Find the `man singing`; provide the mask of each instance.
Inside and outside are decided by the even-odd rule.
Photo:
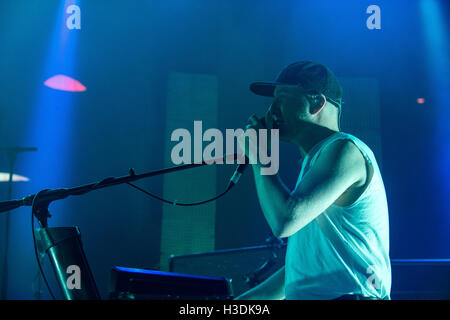
[[[237,299],[348,299],[352,300],[375,299],[390,299],[391,273],[389,254],[389,233],[387,200],[381,175],[374,155],[368,146],[352,135],[341,132],[339,127],[342,99],[342,89],[333,73],[323,65],[307,61],[302,61],[288,65],[273,83],[261,82],[251,83],[250,90],[262,96],[273,97],[273,102],[265,116],[265,123],[268,129],[278,128],[280,140],[295,144],[301,151],[303,158],[302,168],[294,190],[289,191],[277,175],[261,175],[261,164],[252,164],[259,201],[266,220],[275,236],[282,238],[289,237],[285,265],[264,282],[241,295]],[[254,116],[250,118],[251,128],[264,128],[263,122]]]

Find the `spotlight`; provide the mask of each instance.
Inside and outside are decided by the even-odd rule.
[[[15,182],[20,181],[29,181],[30,179],[26,177],[20,175],[14,174],[13,173],[12,180],[13,181]],[[0,182],[8,182],[9,180],[9,173],[1,172],[0,173]]]
[[[76,92],[86,91],[86,87],[77,80],[72,78],[65,75],[55,75],[45,81],[44,84],[48,87],[54,89],[63,91]]]
[[[418,104],[424,104],[425,103],[425,99],[423,98],[418,98],[417,101]]]

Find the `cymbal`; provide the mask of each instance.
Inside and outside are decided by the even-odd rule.
[[[17,174],[13,174],[12,181],[14,182],[25,181],[29,181],[30,179],[24,176],[19,175]],[[1,172],[0,173],[0,182],[8,182],[10,174],[9,173]]]

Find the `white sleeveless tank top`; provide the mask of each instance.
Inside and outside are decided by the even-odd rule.
[[[302,167],[297,185],[325,147],[336,140],[345,139],[351,140],[359,149],[373,169],[373,175],[363,194],[350,206],[344,207],[332,205],[306,226],[288,238],[285,269],[285,289],[286,299],[333,299],[348,294],[356,294],[383,299],[390,299],[391,277],[391,270],[389,256],[389,229],[387,200],[381,175],[374,155],[368,146],[357,138],[349,134],[337,132],[314,146],[303,160]]]

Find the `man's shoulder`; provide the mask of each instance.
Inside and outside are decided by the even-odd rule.
[[[323,141],[324,142],[320,148],[319,153],[322,153],[324,149],[339,151],[341,151],[341,155],[349,157],[350,156],[363,157],[367,161],[371,162],[371,163],[375,161],[375,157],[371,148],[362,140],[358,137],[352,134],[340,131],[335,133]]]
[[[347,167],[350,162],[353,166],[354,165],[358,164],[363,166],[365,158],[360,149],[353,139],[336,139],[326,144],[322,149],[317,161],[321,162],[324,164],[330,164],[334,166],[345,166]]]
[[[333,134],[334,137],[322,145],[319,152],[310,167],[317,174],[322,174],[331,178],[334,179],[352,180],[355,186],[362,186],[366,180],[367,174],[366,167],[367,161],[359,143],[349,137],[350,135],[340,133],[338,134]]]
[[[339,131],[334,133],[323,140],[321,142],[316,150],[315,154],[315,158],[321,157],[325,154],[332,159],[340,158],[347,159],[353,157],[358,157],[363,152],[370,149],[365,143],[355,136],[351,134],[344,132]],[[359,150],[363,148],[366,150]]]

